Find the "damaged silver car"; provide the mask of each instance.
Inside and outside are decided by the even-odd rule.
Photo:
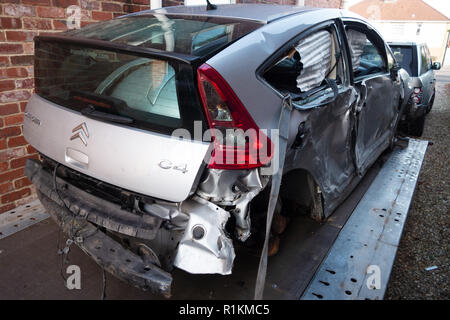
[[[325,220],[349,194],[379,155],[393,144],[400,111],[403,107],[403,89],[398,67],[380,34],[359,16],[336,9],[318,9],[291,6],[241,5],[173,7],[138,13],[56,35],[43,35],[35,38],[35,74],[36,92],[27,105],[24,121],[24,135],[28,142],[41,153],[41,161],[27,161],[26,173],[35,186],[41,201],[69,237],[107,271],[137,287],[170,296],[173,267],[192,273],[232,273],[236,245],[259,249],[264,241],[269,193],[276,174],[282,177],[274,212],[269,253],[276,253],[277,236],[286,228],[289,215],[308,214],[319,222]],[[279,116],[288,109],[288,117]]]

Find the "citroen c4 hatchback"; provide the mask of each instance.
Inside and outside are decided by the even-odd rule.
[[[24,133],[28,142],[40,152],[41,159],[27,161],[26,174],[36,187],[41,201],[72,241],[109,272],[137,287],[170,295],[173,267],[192,273],[231,274],[237,245],[259,249],[264,239],[268,197],[274,174],[283,174],[270,237],[270,253],[275,253],[278,236],[286,227],[289,215],[307,214],[319,221],[327,219],[352,190],[383,151],[393,144],[400,111],[404,105],[403,88],[398,66],[389,48],[377,31],[359,16],[340,10],[271,5],[242,5],[222,5],[216,8],[180,6],[141,12],[55,35],[43,35],[35,38],[35,74],[36,92],[27,105],[24,121]],[[280,132],[288,128],[285,144]],[[289,117],[279,116],[288,109]]]

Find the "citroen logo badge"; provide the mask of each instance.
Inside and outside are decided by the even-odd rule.
[[[89,135],[86,123],[84,122],[74,128],[73,127],[72,133],[74,133],[70,138],[71,142],[72,141],[76,139],[80,139],[86,147],[87,145],[87,140],[89,137]]]

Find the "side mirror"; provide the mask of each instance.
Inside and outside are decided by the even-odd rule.
[[[433,63],[432,64],[432,70],[440,70],[441,68],[441,63],[439,62],[435,62]]]
[[[401,68],[399,64],[397,63],[393,65],[390,70],[390,75],[393,80],[396,80],[398,76],[398,73]]]

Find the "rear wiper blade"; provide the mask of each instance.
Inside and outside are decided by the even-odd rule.
[[[93,106],[89,106],[81,110],[81,114],[88,117],[99,120],[107,121],[117,123],[126,124],[130,124],[134,122],[134,119],[125,116],[107,113],[105,112],[97,111]]]
[[[115,112],[126,109],[128,107],[125,101],[114,97],[96,93],[95,92],[91,92],[79,90],[71,90],[70,95],[71,99],[74,99],[91,105],[114,110]]]

